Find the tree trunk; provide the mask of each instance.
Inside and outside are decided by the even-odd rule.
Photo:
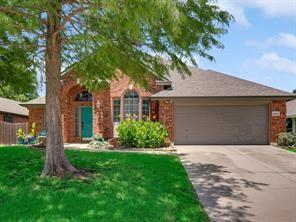
[[[70,173],[78,172],[70,163],[67,158],[64,152],[63,138],[62,131],[61,108],[60,100],[61,86],[61,45],[59,35],[55,33],[59,24],[59,19],[53,19],[51,24],[48,25],[48,33],[46,41],[45,69],[46,79],[46,157],[44,167],[42,172],[42,176],[63,175]]]

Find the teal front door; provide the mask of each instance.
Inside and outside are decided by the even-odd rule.
[[[92,107],[81,107],[81,128],[82,132],[81,134],[82,138],[91,138],[93,136],[92,117]]]

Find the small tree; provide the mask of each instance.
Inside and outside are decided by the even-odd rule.
[[[187,0],[183,1],[173,0],[47,0],[0,0],[0,30],[8,33],[9,38],[1,42],[7,47],[20,44],[28,48],[33,48],[37,50],[35,61],[39,61],[39,65],[44,67],[46,83],[46,116],[47,128],[46,159],[42,175],[55,175],[78,171],[68,162],[64,153],[62,133],[60,97],[61,83],[61,67],[72,67],[81,83],[91,90],[106,87],[115,74],[115,70],[119,69],[134,81],[145,85],[147,77],[163,78],[170,67],[184,73],[190,73],[183,61],[187,60],[196,65],[194,54],[213,60],[214,58],[206,52],[213,47],[223,48],[223,46],[217,38],[226,32],[226,28],[232,19],[231,15],[205,0]],[[164,63],[159,57],[168,59],[170,63]]]
[[[296,89],[295,89],[291,92],[294,94],[296,94]]]

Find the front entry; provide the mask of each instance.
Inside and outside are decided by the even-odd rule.
[[[93,135],[93,123],[92,125],[93,120],[92,107],[81,107],[81,133],[82,139],[90,139]]]

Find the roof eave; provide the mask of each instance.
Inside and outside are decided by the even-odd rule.
[[[222,99],[220,98],[229,99],[245,99],[249,98],[256,99],[283,99],[287,101],[289,101],[295,99],[296,99],[296,95],[276,95],[258,96],[160,96],[154,95],[150,98],[152,98],[152,100],[156,100],[160,99],[163,100],[170,99],[174,100],[191,99]]]

